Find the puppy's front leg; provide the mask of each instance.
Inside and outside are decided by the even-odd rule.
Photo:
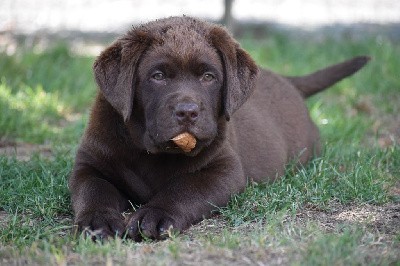
[[[162,239],[166,237],[167,231],[171,227],[175,230],[181,231],[187,228],[191,225],[210,215],[212,210],[216,210],[216,207],[226,206],[231,196],[243,190],[246,184],[246,180],[239,160],[236,155],[222,157],[218,159],[201,171],[181,176],[174,178],[166,187],[156,194],[152,200],[133,213],[128,222],[126,229],[130,237],[136,241],[140,241],[144,237],[155,239]]]
[[[121,214],[122,211],[128,208],[128,201],[111,183],[100,177],[98,173],[89,166],[82,166],[74,171],[69,181],[69,186],[71,194],[73,208],[75,215],[75,219],[74,223],[78,232],[85,231],[93,240],[100,239],[104,239],[109,237],[122,236],[125,228],[124,219]]]

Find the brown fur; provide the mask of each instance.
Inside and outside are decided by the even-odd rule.
[[[79,230],[87,229],[94,232],[94,238],[102,238],[127,233],[133,240],[139,240],[144,236],[156,239],[163,238],[168,227],[183,230],[207,216],[218,207],[225,206],[232,195],[243,190],[248,179],[267,181],[282,175],[286,164],[295,159],[304,164],[319,150],[319,134],[305,107],[303,97],[313,94],[358,70],[368,61],[368,57],[359,57],[304,77],[284,77],[267,70],[259,69],[251,58],[222,27],[187,17],[177,17],[151,22],[133,29],[110,46],[99,56],[94,65],[95,78],[100,89],[93,106],[89,123],[78,150],[74,167],[69,183],[75,215],[75,223]],[[189,152],[183,152],[170,139],[184,132],[188,132],[197,138],[196,147]],[[132,207],[130,203],[142,206],[125,221],[120,213]]]

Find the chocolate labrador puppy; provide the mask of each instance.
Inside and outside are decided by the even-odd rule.
[[[217,208],[226,205],[232,195],[243,191],[248,179],[259,182],[271,180],[282,175],[286,164],[294,160],[303,164],[319,152],[319,132],[309,115],[304,102],[305,98],[324,89],[357,71],[368,61],[368,57],[357,57],[303,77],[284,77],[259,67],[223,27],[188,17],[173,17],[148,23],[134,28],[117,40],[100,55],[94,64],[94,73],[99,90],[93,106],[88,126],[78,149],[74,168],[69,183],[77,229],[90,231],[95,239],[126,235],[139,242],[143,237],[162,239],[170,227],[180,231],[208,216]],[[184,148],[171,140],[182,133],[189,135],[188,142],[194,142],[191,148]],[[134,205],[140,206],[127,220],[120,214]]]

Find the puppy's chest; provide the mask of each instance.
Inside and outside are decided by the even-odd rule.
[[[137,203],[145,203],[151,199],[156,193],[166,187],[173,180],[182,176],[182,175],[189,174],[184,164],[181,167],[178,162],[173,161],[160,157],[155,158],[140,158],[128,164],[121,164],[119,168],[122,183],[121,189],[132,199],[139,202]]]

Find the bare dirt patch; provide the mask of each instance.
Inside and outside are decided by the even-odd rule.
[[[362,224],[377,230],[382,236],[386,236],[390,238],[397,233],[400,232],[400,203],[389,203],[382,206],[378,206],[369,204],[355,205],[350,205],[346,206],[339,204],[332,203],[328,211],[324,211],[309,207],[297,214],[297,218],[299,221],[308,220],[317,222],[319,226],[329,232],[335,228],[340,224]]]
[[[0,228],[2,228],[6,223],[8,216],[7,212],[6,212],[0,208]]]
[[[20,143],[8,141],[0,141],[0,155],[5,156],[13,157],[15,156],[17,160],[22,161],[26,161],[30,160],[31,156],[34,154],[38,154],[43,157],[48,158],[53,156],[53,153],[49,145],[42,144]]]

